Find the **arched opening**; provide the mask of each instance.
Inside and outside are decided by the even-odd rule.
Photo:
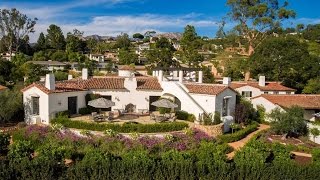
[[[181,103],[180,99],[173,95],[169,93],[166,93],[162,95],[161,98],[165,98],[169,99],[174,103],[178,105],[178,106],[179,107],[175,108],[175,111],[181,110]]]

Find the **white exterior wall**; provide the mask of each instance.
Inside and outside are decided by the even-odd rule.
[[[149,111],[149,96],[161,96],[161,91],[138,91],[135,89],[129,91],[125,90],[110,91],[102,90],[91,90],[91,93],[103,95],[101,96],[112,96],[112,101],[115,102],[115,106],[112,107],[112,110],[119,109],[125,109],[125,106],[131,103],[136,106],[136,110],[141,109],[148,109]]]
[[[23,99],[25,115],[25,122],[28,124],[34,124],[36,123],[35,119],[40,118],[41,122],[44,123],[45,123],[49,122],[49,99],[48,95],[39,89],[35,87],[33,87],[27,90],[28,91],[23,92]],[[39,115],[33,115],[32,112],[32,97],[39,97]]]
[[[216,102],[216,96],[212,95],[196,94],[190,94],[193,99],[208,113],[214,113],[216,110],[216,105],[215,100]]]
[[[222,117],[223,102],[224,98],[224,97],[231,96],[229,99],[228,104],[229,117],[230,116],[234,116],[234,112],[236,104],[236,92],[235,92],[230,89],[228,89],[224,91],[216,96],[215,107],[215,111],[221,112],[220,113]]]
[[[279,108],[283,110],[284,109],[279,106],[275,104],[274,104],[266,99],[262,97],[257,97],[259,98],[255,98],[251,100],[252,103],[254,108],[257,108],[258,105],[262,105],[265,109],[267,114],[271,113],[272,110],[278,107]],[[315,120],[314,113],[315,115],[315,110],[304,110],[304,119],[308,120],[313,121]]]
[[[318,144],[320,144],[320,136],[319,136],[315,138],[311,135],[313,134],[309,134],[309,139],[314,142]],[[313,125],[312,123],[308,123],[308,127],[309,129],[314,128],[316,128],[320,130],[320,126],[318,125]]]
[[[86,91],[80,91],[76,92],[71,92],[59,93],[55,93],[49,94],[49,119],[50,119],[54,118],[57,112],[65,111],[68,110],[68,97],[72,97],[77,96],[77,112],[79,108],[87,107],[86,106],[85,97],[88,92]]]
[[[251,91],[252,93],[252,97],[255,97],[260,95],[264,93],[260,90],[260,89],[252,87],[253,86],[247,86],[249,85],[245,86],[235,89],[238,93],[239,92],[240,95],[242,95],[242,92],[245,91]]]

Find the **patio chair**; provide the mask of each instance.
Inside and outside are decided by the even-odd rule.
[[[177,118],[178,117],[174,116],[168,120],[171,122],[175,122]]]
[[[150,115],[150,120],[152,120],[156,121],[156,117],[152,112]]]

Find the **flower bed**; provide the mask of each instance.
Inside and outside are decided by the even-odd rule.
[[[95,131],[104,131],[110,129],[120,133],[130,133],[134,132],[143,133],[148,133],[165,132],[178,131],[183,130],[183,129],[188,127],[188,124],[183,122],[168,122],[164,123],[148,124],[122,124],[124,125],[116,124],[105,124],[91,123],[79,121],[73,121],[65,117],[60,117],[53,120],[52,119],[52,123],[58,123],[68,128],[83,129]]]

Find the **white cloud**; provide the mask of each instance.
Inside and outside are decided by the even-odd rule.
[[[196,27],[217,27],[217,22],[213,20],[191,20],[184,15],[180,16],[158,15],[146,14],[134,16],[132,15],[108,16],[98,16],[93,18],[87,23],[82,24],[70,23],[61,23],[57,22],[56,24],[61,27],[64,33],[70,32],[75,28],[79,30],[84,32],[86,36],[95,34],[102,35],[109,35],[114,36],[118,35],[123,32],[124,33],[132,34],[138,32],[143,33],[149,30],[154,30],[157,32],[162,32],[166,29],[182,29],[188,24],[194,25]],[[40,32],[45,32],[49,25],[53,23],[40,22],[35,26],[36,33],[30,35],[30,41],[33,42],[37,39]]]

